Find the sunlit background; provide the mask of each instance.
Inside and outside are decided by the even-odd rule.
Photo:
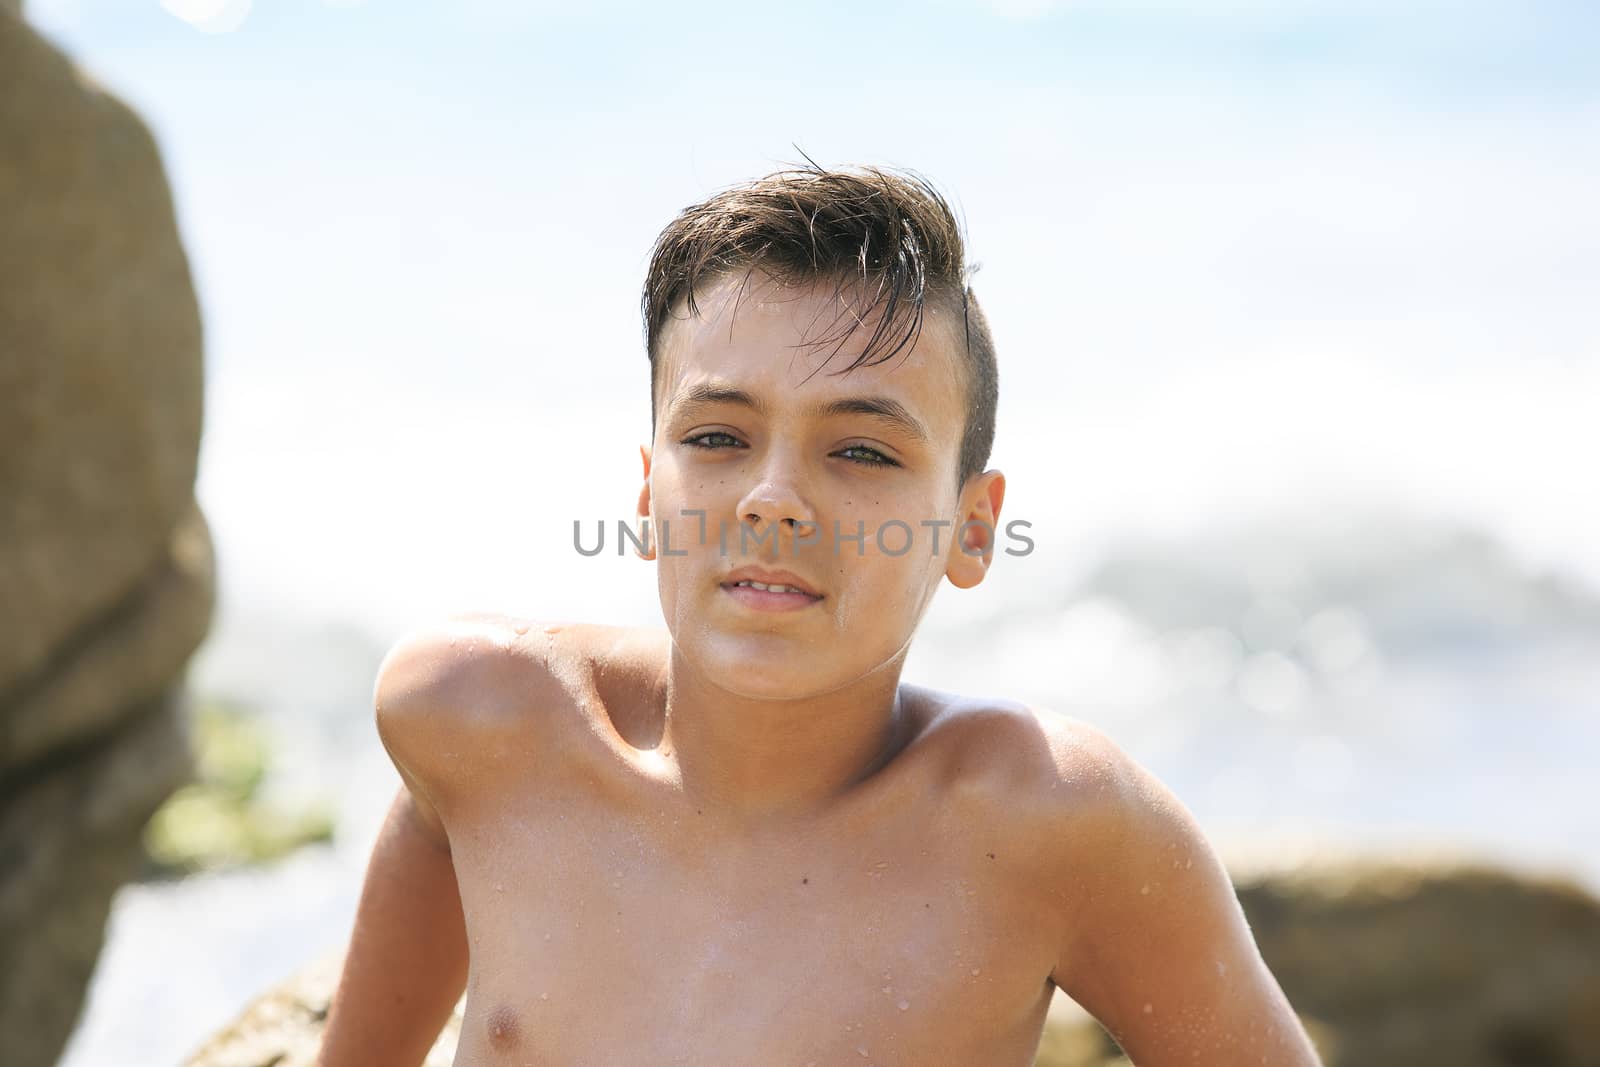
[[[1463,849],[1600,883],[1600,807],[1593,802],[1600,710],[1600,407],[1599,8],[1576,0],[1481,4],[1202,0],[946,1],[908,5],[392,3],[29,0],[27,16],[151,123],[165,156],[207,326],[207,402],[198,493],[218,544],[218,622],[190,672],[194,686],[256,707],[273,733],[275,794],[332,797],[340,815],[335,839],[268,868],[123,889],[67,1067],[175,1062],[262,990],[348,934],[367,856],[397,780],[371,725],[370,689],[381,654],[404,629],[461,609],[659,626],[652,566],[630,555],[578,556],[571,526],[631,515],[650,412],[637,299],[651,241],[675,212],[723,187],[798,162],[887,164],[927,174],[961,209],[1000,358],[1001,404],[993,463],[1009,476],[1004,517],[1031,522],[1032,555],[1002,558],[978,590],[941,590],[906,671],[920,683],[1031,700],[1097,724],[1172,786],[1227,855],[1342,846]]]

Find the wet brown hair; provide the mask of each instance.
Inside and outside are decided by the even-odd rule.
[[[837,341],[840,348],[876,308],[884,311],[875,331],[855,361],[835,374],[882,362],[917,344],[926,301],[938,301],[953,314],[959,306],[963,325],[954,340],[966,350],[968,409],[958,457],[957,488],[985,469],[993,445],[999,380],[992,341],[985,317],[971,289],[962,229],[945,198],[925,179],[913,172],[867,167],[825,170],[806,157],[809,166],[783,170],[727,189],[683,210],[660,234],[653,247],[641,301],[647,356],[651,364],[651,419],[655,429],[660,337],[680,300],[696,316],[695,292],[743,270],[742,290],[756,269],[789,286],[833,281],[838,298],[852,285],[872,300],[863,309],[846,300],[847,331],[814,343]]]

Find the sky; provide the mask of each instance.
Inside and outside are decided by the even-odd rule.
[[[206,320],[208,384],[198,494],[214,528],[226,603],[357,619],[387,634],[441,610],[478,609],[659,624],[652,574],[640,560],[574,553],[571,522],[630,517],[650,415],[637,300],[651,241],[676,212],[722,188],[802,160],[907,167],[931,178],[961,211],[1001,366],[1001,409],[993,464],[1009,474],[1005,516],[1030,520],[1041,551],[972,591],[941,593],[929,621],[995,609],[1050,574],[1079,570],[1130,530],[1180,536],[1294,507],[1312,512],[1362,501],[1467,520],[1502,536],[1530,565],[1600,581],[1600,506],[1583,458],[1600,452],[1592,399],[1600,393],[1600,219],[1591,196],[1600,165],[1600,8],[1577,2],[1450,4],[1017,0],[876,5],[447,3],[29,0],[28,18],[146,118],[163,148]]]

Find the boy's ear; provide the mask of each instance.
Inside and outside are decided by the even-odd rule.
[[[643,520],[640,540],[644,543],[644,550],[635,549],[635,554],[646,560],[655,560],[655,546],[651,535],[649,519],[652,504],[650,485],[651,452],[648,446],[640,444],[640,454],[643,466],[643,482],[637,502],[637,514]]]
[[[972,588],[983,580],[993,559],[998,523],[1005,492],[1005,477],[999,470],[990,470],[975,478],[961,496],[963,509],[948,552],[946,576],[957,588]]]

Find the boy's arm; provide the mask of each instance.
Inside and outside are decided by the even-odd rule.
[[[1321,1067],[1313,1046],[1277,981],[1263,961],[1227,873],[1192,814],[1164,784],[1096,730],[1088,729],[1077,740],[1087,760],[1056,793],[1074,797],[1073,810],[1059,818],[1062,899],[1069,902],[1053,981],[1102,1023],[1138,1067],[1232,1067],[1245,1063],[1267,1067]]]
[[[381,1067],[422,1064],[465,987],[468,968],[468,949],[455,876],[448,848],[435,838],[407,787],[402,784],[374,847],[340,978],[322,1034],[315,1067]]]
[[[379,736],[403,780],[373,850],[339,982],[329,1010],[315,1067],[408,1067],[422,1063],[465,988],[469,953],[457,881],[445,828],[419,776],[438,778],[425,749],[450,713],[441,681],[460,680],[460,666],[444,643],[419,634],[397,644],[380,668],[374,696]]]

